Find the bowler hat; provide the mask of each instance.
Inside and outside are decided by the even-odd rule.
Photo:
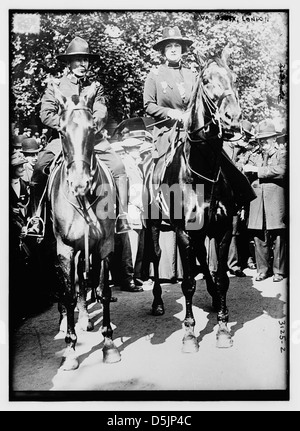
[[[182,45],[183,49],[184,52],[188,46],[192,45],[193,41],[187,38],[184,38],[181,34],[181,33],[180,29],[176,26],[174,27],[167,27],[163,29],[163,31],[162,38],[156,42],[153,46],[153,49],[159,51],[163,49],[165,45],[171,41],[173,41],[177,42]]]
[[[27,161],[25,157],[18,151],[16,151],[12,153],[11,158],[11,165],[13,166],[17,166],[22,165],[26,163],[27,163]]]
[[[40,151],[40,149],[39,144],[38,144],[36,139],[34,138],[24,138],[22,142],[22,150],[20,150],[24,153],[36,153]]]
[[[12,145],[14,149],[21,149],[22,147],[22,142],[24,139],[24,135],[16,135],[13,137],[13,141]]]
[[[62,54],[58,54],[56,57],[59,61],[67,62],[71,60],[72,56],[79,55],[87,56],[91,62],[99,59],[99,55],[97,54],[91,54],[90,52],[88,43],[83,39],[80,37],[75,37],[69,44],[66,50],[66,52]]]
[[[270,119],[267,119],[260,122],[257,127],[256,132],[255,138],[258,139],[262,139],[266,138],[277,137],[281,135],[281,133],[276,131],[274,122]]]

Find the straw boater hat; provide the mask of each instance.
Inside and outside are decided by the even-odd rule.
[[[68,62],[72,59],[72,56],[79,55],[87,56],[88,57],[90,61],[95,61],[99,59],[101,57],[97,54],[94,54],[90,53],[89,46],[87,42],[83,39],[80,37],[75,37],[69,44],[67,48],[65,53],[57,55],[56,57],[59,61]]]
[[[193,41],[187,38],[184,38],[181,34],[181,33],[180,29],[176,26],[174,27],[167,27],[163,29],[163,34],[161,39],[156,42],[153,46],[153,49],[157,51],[161,51],[165,46],[168,43],[173,41],[178,43],[182,45],[183,51],[184,52],[186,51],[188,46],[192,45]]]
[[[256,132],[255,138],[258,139],[263,139],[268,138],[281,136],[283,134],[281,133],[276,131],[274,122],[270,119],[267,119],[260,122],[257,127]]]
[[[40,151],[40,147],[35,138],[24,138],[22,142],[22,149],[21,151],[26,154],[34,154]]]
[[[11,165],[15,167],[21,165],[23,165],[28,162],[27,161],[25,157],[18,151],[17,151],[13,153],[11,157]]]

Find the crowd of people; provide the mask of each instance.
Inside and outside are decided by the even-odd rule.
[[[146,163],[160,163],[170,144],[169,134],[175,123],[181,124],[181,136],[184,136],[184,125],[196,75],[182,64],[182,56],[193,41],[183,37],[177,27],[169,27],[163,30],[162,38],[152,47],[164,56],[166,62],[150,72],[145,82],[144,99],[145,116],[123,120],[112,137],[108,137],[104,127],[108,116],[103,86],[98,83],[95,90],[93,108],[96,141],[95,150],[99,158],[106,163],[113,175],[118,193],[118,210],[115,240],[115,250],[111,266],[111,277],[114,284],[129,292],[142,292],[144,283],[151,277],[151,265],[146,231],[142,221],[143,211],[142,189],[146,171]],[[244,120],[242,124],[242,134],[237,138],[225,141],[223,148],[236,167],[247,177],[257,196],[247,207],[237,205],[233,221],[232,237],[228,259],[228,270],[234,276],[245,277],[244,268],[257,271],[256,280],[261,281],[272,275],[275,283],[287,276],[287,234],[287,176],[286,172],[287,146],[287,135],[276,130],[274,120],[266,119],[256,124]],[[11,239],[14,256],[20,256],[20,250],[27,250],[26,237],[43,239],[44,222],[41,214],[37,211],[47,183],[47,168],[61,150],[60,131],[60,119],[53,89],[49,83],[41,104],[41,119],[46,128],[34,133],[27,126],[22,133],[16,126],[12,132],[11,153],[11,193],[10,197],[11,217]],[[65,62],[69,72],[60,79],[59,88],[65,96],[84,94],[91,84],[86,76],[90,63],[97,60],[97,55],[90,53],[88,42],[76,36],[68,46],[66,52],[57,56],[58,61]],[[214,272],[216,265],[213,240],[208,240],[207,247],[210,271]],[[172,260],[176,259],[176,240],[163,252],[172,254]],[[145,121],[151,117],[154,127],[149,128]],[[177,267],[176,279],[180,271]]]

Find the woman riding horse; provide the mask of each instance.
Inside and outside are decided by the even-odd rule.
[[[164,50],[168,63],[158,69],[157,73],[150,72],[145,84],[144,101],[147,113],[154,116],[157,123],[156,143],[159,156],[153,174],[151,200],[148,216],[148,225],[152,232],[154,271],[154,281],[152,312],[155,316],[164,314],[164,307],[158,273],[158,267],[161,253],[159,245],[159,231],[162,218],[168,218],[177,235],[178,243],[183,269],[182,289],[186,300],[186,316],[184,322],[186,331],[183,341],[183,351],[188,352],[198,351],[198,344],[194,332],[195,321],[192,310],[192,300],[195,290],[196,283],[194,279],[194,259],[198,258],[205,276],[208,290],[213,299],[213,306],[218,312],[219,331],[217,336],[219,347],[230,347],[231,337],[227,327],[228,313],[226,302],[226,294],[229,284],[227,273],[227,259],[232,229],[232,216],[235,203],[254,199],[255,195],[247,180],[235,167],[222,151],[224,132],[230,132],[234,127],[238,128],[241,113],[232,75],[226,63],[226,57],[211,59],[204,68],[192,92],[190,86],[191,78],[186,84],[181,64],[181,54],[191,42],[181,37],[180,30],[176,27],[164,29],[164,38],[154,45],[154,49]],[[208,269],[206,259],[205,240],[206,236],[215,238],[217,245],[218,266],[214,280]],[[186,94],[190,94],[190,103],[186,105]],[[239,179],[237,188],[232,178]],[[159,149],[162,141],[164,150]],[[165,129],[164,124],[169,124],[169,128]]]

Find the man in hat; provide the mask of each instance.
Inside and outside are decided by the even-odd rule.
[[[37,141],[34,137],[30,138],[24,138],[22,142],[22,146],[21,150],[27,162],[24,166],[24,172],[23,179],[29,183],[30,183],[35,165],[37,161],[39,152],[40,151],[40,147]]]
[[[273,273],[273,282],[279,282],[285,277],[285,263],[286,243],[285,239],[286,223],[286,150],[280,148],[276,141],[280,134],[276,131],[274,123],[270,118],[259,122],[257,129],[256,138],[261,148],[261,152],[255,152],[249,158],[243,169],[245,173],[249,173],[253,174],[252,185],[258,197],[250,203],[250,207],[248,228],[252,230],[254,238],[257,269],[258,274],[255,281],[262,281],[269,277]]]
[[[117,191],[119,212],[116,224],[116,232],[119,233],[127,232],[130,228],[128,224],[126,212],[127,208],[127,180],[124,166],[121,159],[111,148],[109,143],[104,137],[102,132],[107,119],[107,110],[103,86],[98,82],[95,90],[94,99],[92,108],[94,120],[95,134],[96,143],[95,148],[100,159],[105,162],[112,173],[115,180]],[[68,74],[59,79],[57,84],[62,94],[66,97],[70,97],[74,95],[82,95],[87,91],[91,84],[87,76],[90,62],[99,59],[99,55],[90,53],[89,46],[85,40],[79,37],[75,37],[69,44],[65,53],[57,55],[57,59],[67,64],[68,70]],[[45,149],[41,152],[33,173],[32,180],[34,213],[38,217],[33,217],[31,229],[27,230],[34,233],[40,230],[39,217],[37,210],[45,188],[47,180],[47,175],[45,169],[62,149],[60,139],[54,139],[46,145]],[[43,124],[59,133],[60,129],[60,118],[58,105],[56,102],[52,83],[49,83],[41,102],[41,106],[40,117]]]
[[[122,291],[134,292],[143,292],[142,283],[135,279],[134,272],[132,246],[128,231],[122,235],[116,235],[115,240],[115,247],[114,252],[110,261],[110,269],[114,286],[120,286]],[[128,185],[130,190],[132,174],[137,174],[134,159],[132,159],[130,155],[131,149],[135,154],[138,150],[134,151],[135,147],[139,148],[140,144],[139,140],[135,138],[129,138],[119,142],[115,142],[111,144],[113,148],[122,158],[128,177]],[[131,202],[131,195],[129,190],[128,214],[130,214]],[[129,217],[129,223],[131,223],[131,219]]]
[[[117,139],[123,141],[128,138],[134,138],[139,139],[146,142],[152,142],[153,138],[151,132],[147,129],[152,127],[153,120],[149,117],[135,117],[129,118],[124,120],[118,125],[113,134],[112,138],[117,137]]]
[[[245,277],[243,270],[247,265],[251,270],[256,268],[251,252],[250,245],[251,239],[249,238],[247,224],[246,215],[249,211],[249,204],[245,204],[244,206],[237,208],[235,213],[233,216],[233,224],[232,237],[228,254],[228,269],[231,274],[240,277]],[[223,148],[227,155],[238,168],[241,172],[244,164],[243,159],[249,151],[253,149],[254,137],[254,129],[252,123],[246,119],[241,122],[242,133],[239,140],[235,136],[232,140],[224,141]]]
[[[14,246],[18,245],[19,241],[18,239],[26,224],[27,208],[30,200],[29,185],[26,181],[23,180],[24,170],[24,166],[27,162],[25,157],[18,150],[11,155],[10,190],[10,200],[11,220],[13,228],[12,231],[13,244]]]

